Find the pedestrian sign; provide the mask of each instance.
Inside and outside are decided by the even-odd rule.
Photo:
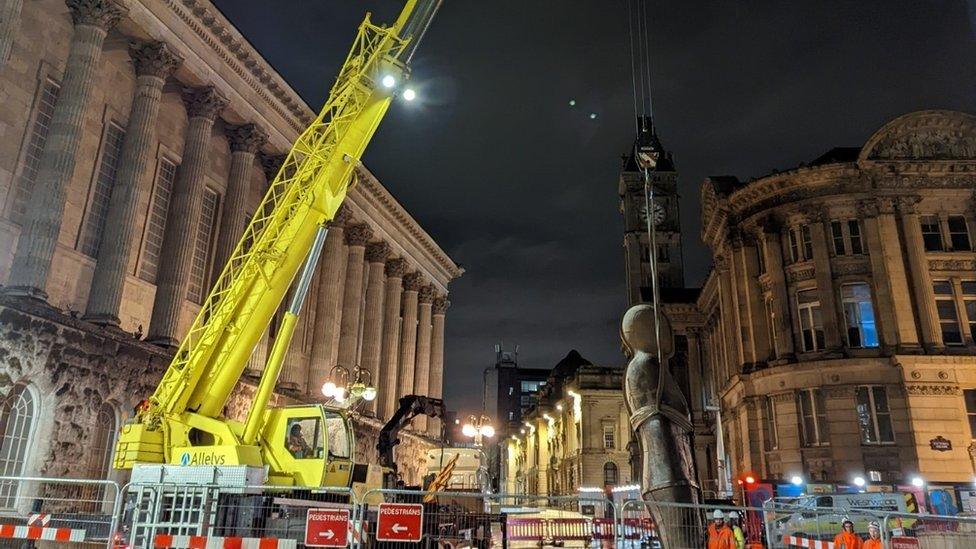
[[[305,547],[348,547],[349,541],[350,510],[346,509],[319,508],[307,510],[305,537]]]
[[[422,537],[423,511],[423,504],[409,504],[379,503],[376,537],[376,541],[420,542]]]

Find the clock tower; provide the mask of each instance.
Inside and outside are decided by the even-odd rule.
[[[645,196],[644,172],[646,168],[654,198],[650,205],[650,222],[654,224],[657,256],[657,272],[660,288],[680,288],[684,286],[677,186],[677,175],[671,153],[665,150],[649,117],[639,117],[638,122],[639,129],[631,151],[622,157],[622,169],[619,180],[618,192],[620,199],[620,210],[624,219],[624,243],[628,298],[629,305],[653,302],[652,292],[647,200]]]

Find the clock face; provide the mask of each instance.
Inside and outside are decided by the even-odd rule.
[[[656,201],[651,201],[651,222],[656,226],[660,225],[665,220],[666,213],[663,206]],[[645,203],[641,203],[639,207],[641,219],[645,224],[647,221],[647,211]]]

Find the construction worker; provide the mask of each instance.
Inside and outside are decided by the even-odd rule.
[[[879,522],[873,521],[868,524],[868,532],[869,536],[867,540],[864,541],[862,549],[884,549],[884,545],[881,535]]]
[[[834,538],[833,545],[833,549],[863,549],[863,543],[860,537],[854,531],[854,523],[848,517],[844,517],[842,524],[842,531]]]
[[[707,533],[708,534],[707,549],[736,549],[733,532],[725,522],[725,514],[720,510],[717,509],[713,511],[713,522],[709,525]]]
[[[729,526],[732,531],[736,549],[745,549],[745,537],[741,527],[740,516],[737,511],[731,511],[728,516],[729,518]]]

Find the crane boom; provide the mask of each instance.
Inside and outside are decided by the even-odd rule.
[[[433,16],[429,5],[441,3],[433,0],[407,0],[398,20],[391,28],[373,24],[367,14],[323,109],[296,140],[257,211],[221,273],[155,391],[143,407],[137,420],[150,430],[159,427],[165,416],[189,411],[207,417],[218,417],[237,383],[254,348],[278,308],[309,251],[319,227],[333,218],[352,184],[360,158],[390,104],[394,93],[379,84],[383,76],[392,75],[399,80],[407,77],[407,69],[401,58],[412,39],[403,33],[405,28],[426,28],[427,23],[416,18]]]

